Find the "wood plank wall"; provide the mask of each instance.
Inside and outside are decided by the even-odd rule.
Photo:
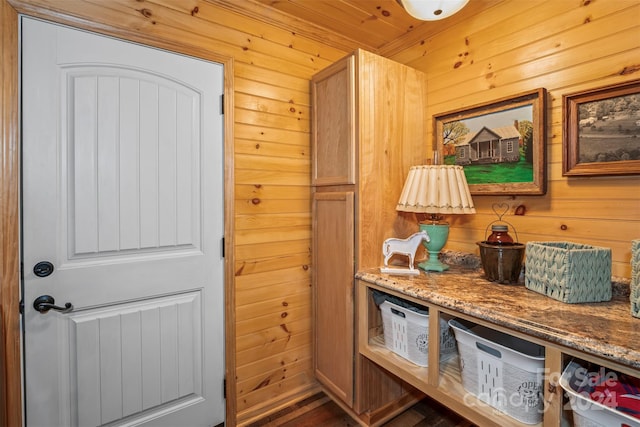
[[[477,215],[451,217],[452,229],[447,248],[467,252],[478,253],[476,242],[484,239],[487,225],[496,218],[490,206],[496,202],[507,202],[511,208],[505,219],[514,225],[521,241],[567,241],[612,248],[612,272],[614,276],[630,278],[631,239],[640,238],[640,176],[590,177],[562,177],[562,95],[640,78],[640,3],[636,0],[616,0],[606,1],[572,0],[523,1],[511,0],[499,3],[469,20],[449,28],[428,39],[422,40],[397,52],[381,53],[427,73],[429,117],[483,103],[542,87],[548,90],[547,178],[547,195],[522,197],[494,196],[476,196]],[[513,216],[514,210],[519,204],[526,207],[525,216]]]
[[[236,383],[232,421],[241,424],[279,406],[315,387],[311,369],[310,276],[310,238],[309,79],[313,74],[348,53],[348,42],[326,34],[326,42],[306,38],[287,30],[287,24],[271,25],[260,21],[260,8],[248,16],[237,13],[233,5],[242,1],[205,0],[0,0],[49,10],[55,19],[105,31],[115,28],[133,31],[142,38],[157,38],[173,42],[177,50],[193,53],[203,50],[234,58],[234,140],[235,197],[233,201],[235,250],[235,351]],[[506,201],[513,207],[522,204],[528,209],[524,217],[511,217],[521,240],[568,240],[613,248],[615,276],[629,277],[630,239],[640,237],[640,176],[563,179],[561,175],[561,97],[565,93],[638,78],[640,67],[640,4],[635,0],[555,0],[526,2],[506,0],[464,23],[413,45],[379,53],[426,72],[429,76],[428,97],[432,115],[495,99],[538,87],[549,89],[548,192],[544,197],[476,197],[478,215],[452,219],[453,227],[448,248],[477,253],[474,242],[482,239],[487,224],[494,219],[490,207],[493,202]]]

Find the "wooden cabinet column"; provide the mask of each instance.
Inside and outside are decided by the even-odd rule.
[[[406,237],[417,230],[417,222],[412,215],[408,217],[395,210],[409,167],[425,162],[431,143],[425,140],[428,124],[426,120],[426,78],[422,72],[365,51],[359,50],[316,74],[312,80],[312,148],[313,224],[314,368],[317,379],[333,397],[339,399],[343,407],[350,408],[366,424],[374,424],[395,414],[422,396],[411,386],[358,354],[356,345],[358,313],[354,304],[356,292],[354,274],[358,269],[382,265],[382,242],[389,237]]]

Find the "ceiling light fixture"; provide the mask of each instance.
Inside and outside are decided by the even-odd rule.
[[[463,8],[467,4],[469,0],[397,0],[406,11],[412,16],[417,19],[424,20],[438,20],[446,18],[454,14]]]

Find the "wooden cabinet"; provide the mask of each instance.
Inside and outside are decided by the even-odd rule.
[[[315,76],[312,81],[313,136],[312,153],[313,166],[312,171],[312,186],[341,185],[348,185],[355,184],[356,117],[355,100],[355,55],[351,55],[327,68]]]
[[[358,50],[315,75],[311,82],[312,102],[312,130],[313,242],[312,248],[313,276],[314,368],[317,379],[331,395],[353,410],[366,425],[378,422],[409,404],[419,395],[403,381],[359,355],[356,346],[357,338],[354,325],[358,315],[355,306],[355,271],[360,268],[380,265],[382,242],[389,237],[405,237],[418,230],[415,218],[403,216],[394,210],[410,166],[424,163],[430,148],[425,138],[428,124],[426,120],[426,79],[423,73],[366,51]]]
[[[499,300],[502,289],[461,292],[440,292],[449,284],[460,280],[453,274],[446,278],[409,279],[396,287],[396,278],[382,275],[375,277],[369,274],[366,280],[358,280],[358,308],[359,352],[370,361],[393,373],[429,396],[455,411],[478,426],[523,427],[527,425],[489,406],[464,389],[458,358],[440,359],[440,319],[460,318],[525,340],[544,347],[543,415],[538,427],[557,427],[571,425],[572,413],[563,396],[563,390],[559,384],[560,375],[571,360],[579,360],[640,378],[637,342],[640,338],[634,319],[630,316],[628,298],[617,298],[606,304],[590,305],[591,313],[572,303],[564,307],[558,302],[545,303],[543,296],[527,292],[523,287],[512,292],[522,301],[528,301],[544,310],[554,310],[555,316],[546,311],[546,316],[538,316],[537,311],[519,307],[523,315],[519,322],[504,322],[505,316],[518,315],[513,304],[498,305],[479,303],[479,308],[474,308],[479,301]],[[437,332],[428,333],[428,367],[421,367],[399,356],[385,346],[381,314],[373,299],[373,291],[379,291],[428,308],[428,330]],[[588,325],[590,321],[608,325],[600,329],[600,337],[605,337],[609,342],[599,342],[585,335],[576,325]],[[555,319],[569,319],[573,322],[556,322]],[[417,289],[425,289],[421,298]],[[401,289],[411,290],[411,296]],[[616,320],[608,321],[609,316]]]
[[[320,290],[315,285],[314,300],[314,357],[315,372],[319,381],[350,407],[353,403],[354,365],[354,306],[353,287],[349,285],[352,281],[355,272],[353,263],[345,262],[345,259],[353,260],[354,250],[354,191],[315,192],[313,199],[313,211],[315,215],[314,228],[314,269],[314,284],[323,285]]]

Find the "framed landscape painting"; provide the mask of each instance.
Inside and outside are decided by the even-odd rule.
[[[456,111],[434,116],[434,131],[436,148],[444,164],[453,164],[463,166],[471,195],[543,195],[546,191],[546,89],[540,88],[529,92]]]
[[[640,80],[635,80],[630,82],[608,86],[563,96],[563,176],[625,175],[640,174]]]

